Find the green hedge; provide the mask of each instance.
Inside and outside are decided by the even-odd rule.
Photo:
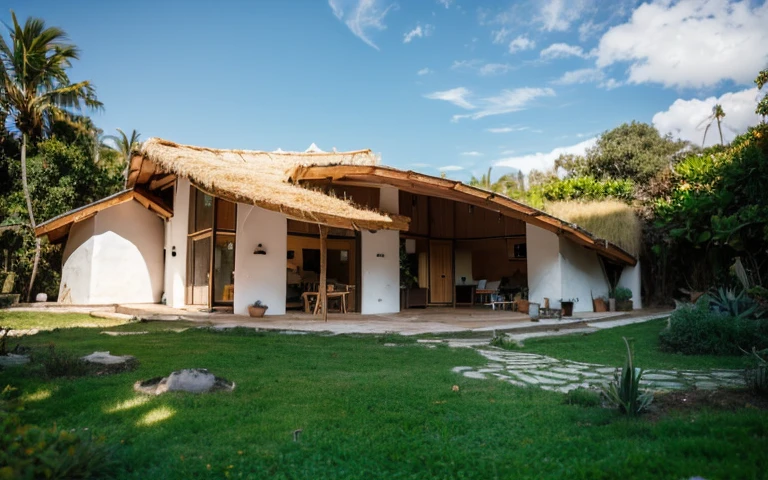
[[[690,355],[700,354],[721,355],[736,355],[744,353],[740,350],[750,351],[754,346],[758,350],[768,348],[768,320],[740,319],[718,312],[710,311],[708,300],[700,300],[696,305],[684,305],[679,308],[671,315],[668,328],[662,331],[660,335],[660,341],[663,349],[674,352]]]

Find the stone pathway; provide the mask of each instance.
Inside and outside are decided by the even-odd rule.
[[[616,367],[558,359],[531,353],[514,352],[488,346],[475,349],[490,362],[483,367],[460,366],[453,368],[454,372],[473,379],[497,379],[518,386],[525,387],[534,386],[547,390],[565,393],[578,388],[596,388],[606,384],[613,380]],[[688,370],[675,371],[669,370],[646,370],[641,380],[641,387],[653,390],[669,390],[695,387],[699,389],[714,389],[720,387],[741,387],[746,386],[742,370],[708,370],[704,371]]]

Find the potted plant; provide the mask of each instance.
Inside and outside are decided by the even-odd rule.
[[[528,314],[529,312],[529,298],[528,300],[529,291],[527,287],[523,287],[519,295],[521,297],[516,300],[518,312]]]
[[[580,300],[577,298],[570,298],[568,299],[560,299],[561,306],[562,310],[562,316],[567,317],[572,316],[574,304]]]
[[[629,311],[633,310],[632,292],[629,288],[623,287],[618,287],[614,289],[612,297],[615,301],[615,310],[620,311]]]
[[[267,310],[268,306],[264,304],[258,299],[253,305],[249,305],[248,308],[249,316],[253,318],[262,318]]]

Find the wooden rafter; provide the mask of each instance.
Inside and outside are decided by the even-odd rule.
[[[413,172],[378,166],[340,166],[318,166],[300,167],[291,173],[296,181],[325,181],[329,179],[334,182],[359,182],[371,184],[385,183],[413,193],[462,202],[491,210],[563,236],[610,259],[634,266],[637,262],[636,258],[619,247],[605,240],[593,237],[590,233],[573,224],[566,222],[534,208],[501,195],[454,181]]]

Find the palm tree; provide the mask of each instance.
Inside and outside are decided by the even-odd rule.
[[[32,231],[36,226],[27,180],[26,165],[27,143],[37,141],[50,131],[54,123],[63,122],[77,129],[84,129],[84,117],[79,113],[84,107],[94,109],[102,108],[102,104],[97,100],[94,88],[88,81],[71,83],[66,71],[71,67],[71,61],[80,58],[76,46],[68,43],[66,33],[57,27],[46,27],[44,20],[29,17],[22,27],[12,10],[13,25],[9,27],[10,44],[0,34],[0,110],[4,111],[10,124],[22,138],[21,159],[22,184]],[[39,237],[36,241],[35,256],[27,296],[29,302],[40,257],[40,242]]]
[[[129,138],[121,129],[117,128],[118,136],[110,135],[104,136],[104,139],[110,139],[115,144],[108,147],[119,153],[123,165],[126,170],[123,173],[127,180],[127,170],[130,160],[132,152],[139,149],[142,143],[139,140],[140,134],[134,129]]]
[[[723,137],[722,133],[721,124],[722,119],[726,116],[720,104],[716,104],[712,109],[712,113],[705,120],[700,123],[699,128],[703,123],[707,122],[702,142],[702,148],[704,145],[705,141],[708,130],[716,120],[719,133],[721,145],[724,145]]]

